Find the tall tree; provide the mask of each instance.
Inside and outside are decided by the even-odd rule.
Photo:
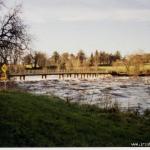
[[[95,66],[98,67],[99,63],[99,53],[96,49],[94,58]]]
[[[61,57],[61,61],[63,61],[67,63],[68,60],[69,62],[69,53],[66,52],[62,54]]]
[[[38,51],[34,52],[34,54],[32,56],[33,61],[34,65],[35,68],[40,67],[45,67],[46,65],[47,58],[46,54],[45,54],[41,52],[36,52]]]
[[[94,57],[92,52],[91,55],[89,59],[89,66],[94,66]]]
[[[121,53],[118,51],[116,51],[114,55],[115,56],[115,60],[120,60],[121,58]]]
[[[0,26],[0,55],[2,62],[7,64],[10,62],[14,62],[15,64],[17,60],[19,60],[18,58],[22,56],[23,54],[28,48],[30,40],[29,36],[27,33],[27,26],[24,24],[22,19],[20,15],[21,13],[21,6],[16,6],[15,8],[10,10],[6,15],[2,16],[1,15]]]
[[[83,66],[83,63],[86,58],[85,53],[81,50],[80,50],[77,55],[77,56],[79,63],[80,66]]]
[[[33,62],[33,56],[30,54],[28,54],[24,56],[23,59],[23,64],[27,65],[31,65]]]
[[[56,51],[55,50],[52,56],[52,58],[55,64],[59,64],[58,63],[60,59],[60,56],[58,52]]]

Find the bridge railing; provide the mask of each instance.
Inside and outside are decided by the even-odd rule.
[[[83,70],[56,70],[45,69],[41,70],[23,70],[17,71],[19,70],[15,71],[10,71],[9,74],[12,75],[34,75],[38,74],[36,75],[52,74],[63,74],[67,73],[65,74],[69,73],[67,74],[72,73],[109,73],[108,71],[102,70],[90,70],[90,71],[85,69]]]

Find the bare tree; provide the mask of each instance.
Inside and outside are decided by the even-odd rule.
[[[19,5],[9,11],[8,14],[4,15],[0,21],[0,55],[2,62],[7,64],[12,62],[16,64],[20,57],[23,55],[24,51],[28,49],[28,47],[30,40],[29,36],[27,33],[27,27],[23,22],[23,21],[20,16],[21,12],[21,6]]]
[[[133,68],[133,73],[136,75],[140,74],[141,70],[143,70],[144,62],[142,54],[136,54],[130,57],[132,58],[130,58]]]
[[[121,60],[118,60],[112,64],[115,66],[121,66],[123,65],[125,67],[127,74],[139,75],[141,70],[143,70],[144,62],[143,55],[139,54],[132,54],[134,55],[130,55],[125,58]]]
[[[32,58],[34,57],[30,54],[28,54],[24,56],[23,59],[23,64],[26,65],[31,65],[33,62]]]

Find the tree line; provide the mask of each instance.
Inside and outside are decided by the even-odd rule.
[[[60,69],[64,70],[65,69],[69,69],[85,67],[102,66],[102,65],[107,66],[112,65],[112,63],[116,61],[121,59],[121,55],[119,51],[117,51],[113,54],[102,51],[99,51],[97,50],[88,57],[83,50],[79,50],[77,54],[70,54],[67,52],[60,54],[56,51],[53,52],[52,56],[49,57],[45,54],[44,53],[35,51],[35,52],[26,55],[23,59],[23,64],[26,65],[31,65],[32,63],[33,68],[37,68],[39,67],[41,68],[46,67],[56,69]]]
[[[100,69],[103,65],[104,67],[109,66],[115,66],[119,67],[123,66],[128,74],[140,74],[142,69],[143,70],[145,69],[144,66],[146,64],[150,65],[150,53],[137,53],[123,57],[119,51],[117,51],[114,53],[108,53],[104,51],[100,51],[96,50],[95,52],[90,54],[90,56],[87,56],[85,52],[83,50],[79,50],[76,54],[71,54],[67,52],[61,53],[61,54],[56,51],[54,51],[52,55],[48,57],[49,56],[42,52],[34,51],[31,55],[31,53],[26,55],[22,60],[22,64],[25,66],[30,65],[30,68],[38,69],[49,68],[47,69],[60,70],[68,70],[89,69],[91,70]]]

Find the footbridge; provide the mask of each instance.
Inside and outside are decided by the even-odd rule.
[[[58,75],[60,79],[66,77],[83,78],[94,77],[98,77],[100,75],[110,75],[113,73],[103,70],[99,70],[101,71],[97,70],[97,71],[92,70],[88,71],[90,70],[58,70],[58,71],[46,69],[47,70],[31,70],[15,71],[9,71],[8,76],[9,79],[13,77],[20,77],[20,80],[25,80],[26,76],[40,76],[45,79],[46,79],[48,75]]]

